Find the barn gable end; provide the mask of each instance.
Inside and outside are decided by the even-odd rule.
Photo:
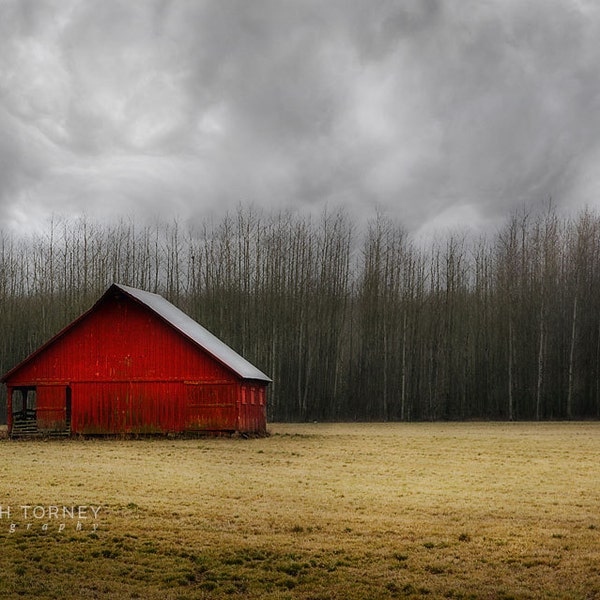
[[[114,283],[93,307],[60,332],[2,378],[8,388],[8,419],[10,434],[47,433],[109,434],[128,432],[135,433],[158,433],[194,431],[238,431],[262,433],[266,428],[266,388],[270,379],[220,340],[160,296]]]

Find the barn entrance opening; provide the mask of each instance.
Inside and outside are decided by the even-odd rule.
[[[37,392],[36,387],[19,387],[12,390],[12,431],[13,435],[19,435],[37,433],[37,419],[36,415],[37,401]]]
[[[12,402],[12,436],[45,435],[66,435],[70,434],[71,418],[71,387],[66,385],[43,385],[39,386],[21,386],[13,389],[11,398]]]

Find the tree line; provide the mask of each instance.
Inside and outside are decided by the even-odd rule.
[[[91,306],[113,281],[162,294],[272,377],[268,411],[271,420],[376,420],[561,419],[600,418],[600,215],[587,210],[571,218],[559,216],[551,208],[538,214],[515,213],[493,234],[477,237],[454,231],[426,244],[417,244],[398,223],[379,215],[361,229],[342,211],[329,211],[316,218],[289,212],[266,212],[244,206],[222,218],[183,225],[176,220],[141,225],[132,218],[103,224],[86,218],[52,218],[41,233],[22,235],[0,229],[0,371],[5,372]]]

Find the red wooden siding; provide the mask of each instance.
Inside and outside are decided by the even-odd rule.
[[[264,386],[260,385],[245,384],[241,386],[240,393],[239,418],[239,431],[251,431],[259,433],[266,433],[266,391]]]
[[[73,405],[72,412],[72,431],[85,434],[118,433],[122,432],[149,433],[158,433],[183,431],[182,420],[184,409],[183,384],[175,382],[154,382],[150,384],[142,382],[86,382],[72,384]]]
[[[61,431],[66,429],[67,422],[67,407],[66,403],[67,393],[67,385],[46,385],[37,387],[36,411],[37,413],[37,427],[41,432],[50,431]]]
[[[153,433],[196,431],[233,431],[264,432],[266,428],[265,391],[266,383],[243,379],[170,325],[148,307],[120,293],[108,294],[96,306],[31,358],[11,372],[6,380],[9,392],[9,431],[12,424],[10,392],[17,387],[31,387],[37,392],[36,409],[37,428],[40,432],[67,431],[84,434]]]
[[[218,430],[227,430],[234,431],[238,429],[237,416],[239,385],[194,383],[196,384],[186,384],[186,402],[187,406],[186,423],[186,429],[211,431]]]
[[[61,339],[47,348],[37,359],[25,364],[15,375],[23,381],[113,381],[218,380],[237,381],[237,377],[207,354],[154,315],[148,309],[124,298],[104,303],[86,317],[76,326],[67,331]]]

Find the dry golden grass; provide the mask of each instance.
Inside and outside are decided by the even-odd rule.
[[[600,598],[600,423],[565,424],[351,424],[272,425],[269,439],[18,441],[1,441],[0,597],[187,599],[201,598],[338,599],[426,597],[433,598]],[[94,533],[89,517],[77,532],[75,519],[22,518],[21,506],[101,506]]]

